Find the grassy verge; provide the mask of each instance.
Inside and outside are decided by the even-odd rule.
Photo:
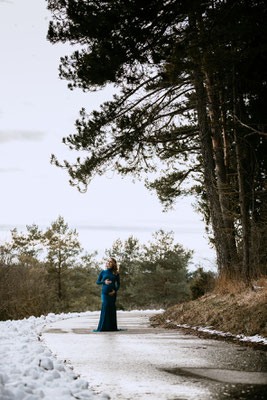
[[[150,322],[152,326],[160,326],[167,327],[166,320],[174,324],[185,324],[191,327],[199,326],[212,328],[223,332],[230,332],[233,334],[242,334],[248,336],[258,335],[267,338],[267,279],[261,279],[261,282],[255,282],[255,289],[243,288],[232,285],[220,285],[211,293],[205,295],[196,300],[176,305],[169,308],[164,312],[150,318]]]

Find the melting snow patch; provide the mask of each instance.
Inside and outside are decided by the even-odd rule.
[[[262,337],[258,335],[250,336],[240,335],[235,336],[241,341],[247,341],[252,342],[259,343],[267,345],[267,339]]]
[[[237,338],[241,341],[244,341],[258,343],[262,344],[267,345],[267,338],[262,337],[258,335],[252,336],[246,336],[242,334],[238,335],[235,335],[229,332],[224,332],[212,329],[210,328],[212,327],[203,327],[199,326],[193,327],[186,324],[174,324],[178,327],[183,328],[189,328],[197,331],[204,332],[214,335],[225,337]],[[171,320],[167,319],[164,321],[167,323],[173,323]]]

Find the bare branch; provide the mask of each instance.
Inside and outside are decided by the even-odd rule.
[[[250,136],[254,134],[258,134],[263,136],[267,136],[267,133],[266,132],[262,132],[246,124],[239,120],[237,116],[235,114],[234,117],[240,124],[241,125],[252,131],[252,132],[244,136],[246,137]]]

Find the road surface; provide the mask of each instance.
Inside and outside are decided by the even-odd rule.
[[[154,328],[149,326],[149,312],[123,312],[117,311],[118,327],[128,331],[108,332],[92,332],[97,326],[100,314],[92,314],[92,316],[67,319],[46,326],[42,334],[42,339],[47,346],[60,359],[73,366],[76,373],[89,382],[90,388],[96,393],[102,394],[107,392],[112,400],[118,399],[123,400],[174,400],[245,399],[262,400],[267,398],[267,367],[266,352],[226,342],[196,337],[175,329]]]

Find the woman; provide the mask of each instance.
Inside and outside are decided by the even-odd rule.
[[[123,330],[117,328],[116,307],[116,298],[117,292],[120,286],[120,282],[119,269],[116,261],[114,258],[110,258],[106,264],[107,269],[100,272],[99,276],[97,280],[97,284],[102,285],[102,290],[101,294],[102,304],[100,318],[97,330],[94,330],[94,332],[105,331],[114,331]]]

